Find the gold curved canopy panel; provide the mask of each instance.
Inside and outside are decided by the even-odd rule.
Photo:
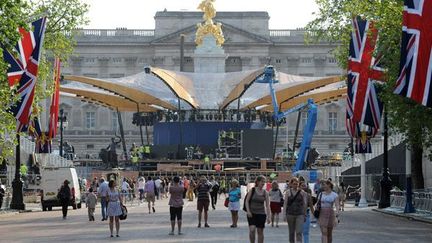
[[[151,104],[163,107],[169,109],[173,110],[177,109],[175,106],[151,95],[136,89],[110,82],[105,81],[100,79],[84,77],[82,76],[67,75],[63,77],[66,80],[74,81],[91,85],[107,91],[112,92],[116,94],[139,104],[144,104],[151,105]]]
[[[296,106],[307,102],[308,99],[313,99],[314,102],[319,105],[329,102],[335,101],[346,98],[347,90],[346,88],[342,88],[340,89],[322,92],[313,93],[313,94],[299,96],[282,103],[280,107],[281,111],[284,111],[292,108]],[[264,111],[273,112],[273,108],[272,106],[268,106],[262,109]]]
[[[344,78],[340,76],[331,76],[333,77],[328,77],[311,82],[297,85],[277,91],[276,94],[279,103],[282,103],[309,91],[320,88],[333,83],[340,82]],[[272,103],[271,95],[268,95],[256,101],[251,103],[245,107],[245,109],[258,107],[259,106],[268,105]]]
[[[72,88],[60,87],[60,91],[66,93],[73,94],[79,99],[83,99],[89,102],[96,102],[101,105],[114,109],[118,109],[119,111],[123,111],[136,112],[138,107],[137,107],[136,103],[119,96],[104,93],[96,92],[80,89]],[[147,105],[142,105],[142,103],[139,107],[140,111],[145,112],[152,112],[158,109],[151,107]]]
[[[181,75],[178,74],[167,70],[154,67],[151,67],[151,72],[162,80],[165,84],[169,86],[172,91],[181,99],[182,99],[188,103],[193,107],[195,108],[199,108],[199,104],[186,89],[178,82],[177,83],[177,79],[188,79],[188,77]]]
[[[220,106],[220,109],[224,109],[232,102],[242,95],[243,92],[245,92],[246,88],[260,76],[264,73],[264,69],[260,69],[250,74],[246,77],[239,83],[236,86],[228,95]]]

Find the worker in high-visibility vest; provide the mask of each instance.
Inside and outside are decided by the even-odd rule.
[[[210,170],[211,168],[210,163],[210,159],[208,155],[206,155],[204,159],[204,168],[202,169],[206,170]]]
[[[138,162],[139,156],[139,149],[134,142],[133,144],[132,142],[132,146],[130,150],[131,154],[131,159],[134,164]]]
[[[151,149],[150,144],[149,146],[148,144],[144,146],[144,155],[146,159],[150,159],[151,151]]]

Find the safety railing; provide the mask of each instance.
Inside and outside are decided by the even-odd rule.
[[[432,191],[430,190],[420,190],[422,191],[417,191],[413,193],[413,204],[416,209],[417,210],[424,211],[432,213]],[[404,208],[406,203],[406,193],[405,191],[393,190],[391,193],[390,200],[392,208],[393,207],[397,207]]]

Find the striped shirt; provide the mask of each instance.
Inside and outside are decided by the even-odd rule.
[[[205,184],[199,184],[198,188],[197,186],[198,196],[198,201],[209,201],[209,193],[211,189],[212,186],[208,183],[203,183]]]

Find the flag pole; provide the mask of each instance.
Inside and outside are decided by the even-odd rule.
[[[388,130],[387,117],[387,113],[385,109],[383,112],[384,117],[383,121],[384,131],[383,137],[384,135],[383,149],[384,147],[383,156],[383,177],[381,181],[380,180],[381,190],[380,201],[378,207],[381,208],[385,208],[390,207],[390,191],[392,187],[392,182],[389,176],[390,176],[388,165]]]
[[[20,136],[18,132],[17,131],[16,138],[17,140],[15,162],[15,178],[12,183],[13,192],[10,207],[10,209],[23,210],[25,210],[25,206],[23,202],[23,183],[20,177],[20,165],[21,167],[20,160]]]

